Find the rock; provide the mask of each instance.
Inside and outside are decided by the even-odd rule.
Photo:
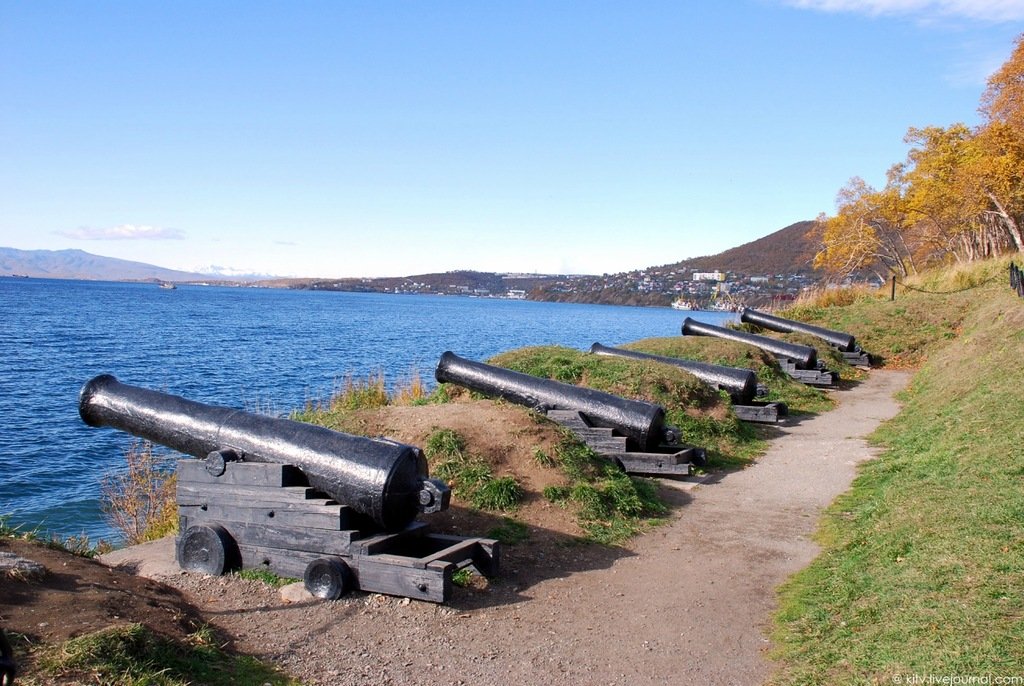
[[[295,582],[281,587],[280,594],[282,600],[289,603],[310,601],[316,598],[305,588],[304,582]]]
[[[0,574],[6,578],[19,579],[39,579],[46,575],[47,571],[43,565],[10,552],[0,552]]]

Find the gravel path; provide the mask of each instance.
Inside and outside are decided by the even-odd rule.
[[[779,427],[768,452],[753,466],[690,490],[672,491],[681,506],[676,520],[632,542],[626,550],[591,550],[594,546],[568,547],[556,566],[569,572],[523,585],[514,567],[527,561],[510,554],[511,570],[485,591],[460,591],[449,605],[443,606],[363,593],[334,602],[288,600],[264,585],[235,578],[207,578],[170,572],[162,579],[181,590],[215,624],[233,638],[237,648],[269,659],[310,684],[681,684],[755,684],[763,681],[772,669],[766,659],[768,627],[778,584],[811,561],[818,551],[811,539],[821,509],[849,487],[858,463],[873,456],[863,437],[899,410],[892,396],[910,380],[906,372],[874,370],[866,381],[835,394],[839,407],[826,414]]]

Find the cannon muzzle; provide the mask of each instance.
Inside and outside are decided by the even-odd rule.
[[[855,337],[847,333],[831,330],[802,322],[779,317],[744,307],[739,318],[743,322],[753,324],[762,328],[781,333],[804,333],[822,339],[842,352],[857,352]]]
[[[595,354],[658,362],[675,366],[692,374],[711,386],[726,391],[735,404],[749,404],[758,394],[758,384],[756,374],[752,371],[697,361],[656,355],[606,346],[596,342],[591,347],[590,352]]]
[[[787,342],[767,337],[717,326],[697,321],[687,316],[683,322],[681,330],[683,335],[697,335],[712,336],[748,344],[762,349],[778,357],[792,360],[798,369],[814,369],[817,364],[817,351],[812,347]]]
[[[499,367],[471,361],[460,357],[449,351],[443,353],[435,371],[435,377],[439,382],[456,384],[492,397],[498,397],[541,412],[552,410],[574,410],[584,415],[592,426],[615,429],[624,434],[635,449],[653,450],[663,443],[676,443],[675,431],[664,424],[665,410],[658,405],[624,398],[596,390],[545,379]]]
[[[447,509],[451,492],[445,483],[428,478],[426,459],[418,448],[388,440],[355,436],[304,423],[194,402],[180,397],[125,384],[110,375],[99,375],[85,384],[80,392],[79,414],[89,426],[109,426],[198,458],[208,458],[208,468],[232,459],[295,465],[305,473],[310,485],[390,531],[403,528],[419,514]]]

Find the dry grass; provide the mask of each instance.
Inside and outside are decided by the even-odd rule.
[[[805,290],[786,310],[792,310],[834,307],[845,307],[860,301],[880,299],[887,297],[887,286],[879,288],[863,285],[843,287],[816,287]]]
[[[176,475],[171,471],[161,468],[161,462],[166,462],[155,455],[151,444],[147,442],[135,442],[126,452],[127,472],[106,475],[101,482],[102,510],[109,524],[123,535],[126,543],[130,545],[157,539],[177,531],[178,513],[176,502]]]
[[[391,404],[400,405],[414,405],[420,403],[425,402],[429,394],[418,370],[413,370],[405,381],[396,388],[392,394]]]

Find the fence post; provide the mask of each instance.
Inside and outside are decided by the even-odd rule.
[[[893,301],[895,300],[896,284],[896,275],[891,276],[891,293],[890,300]]]

